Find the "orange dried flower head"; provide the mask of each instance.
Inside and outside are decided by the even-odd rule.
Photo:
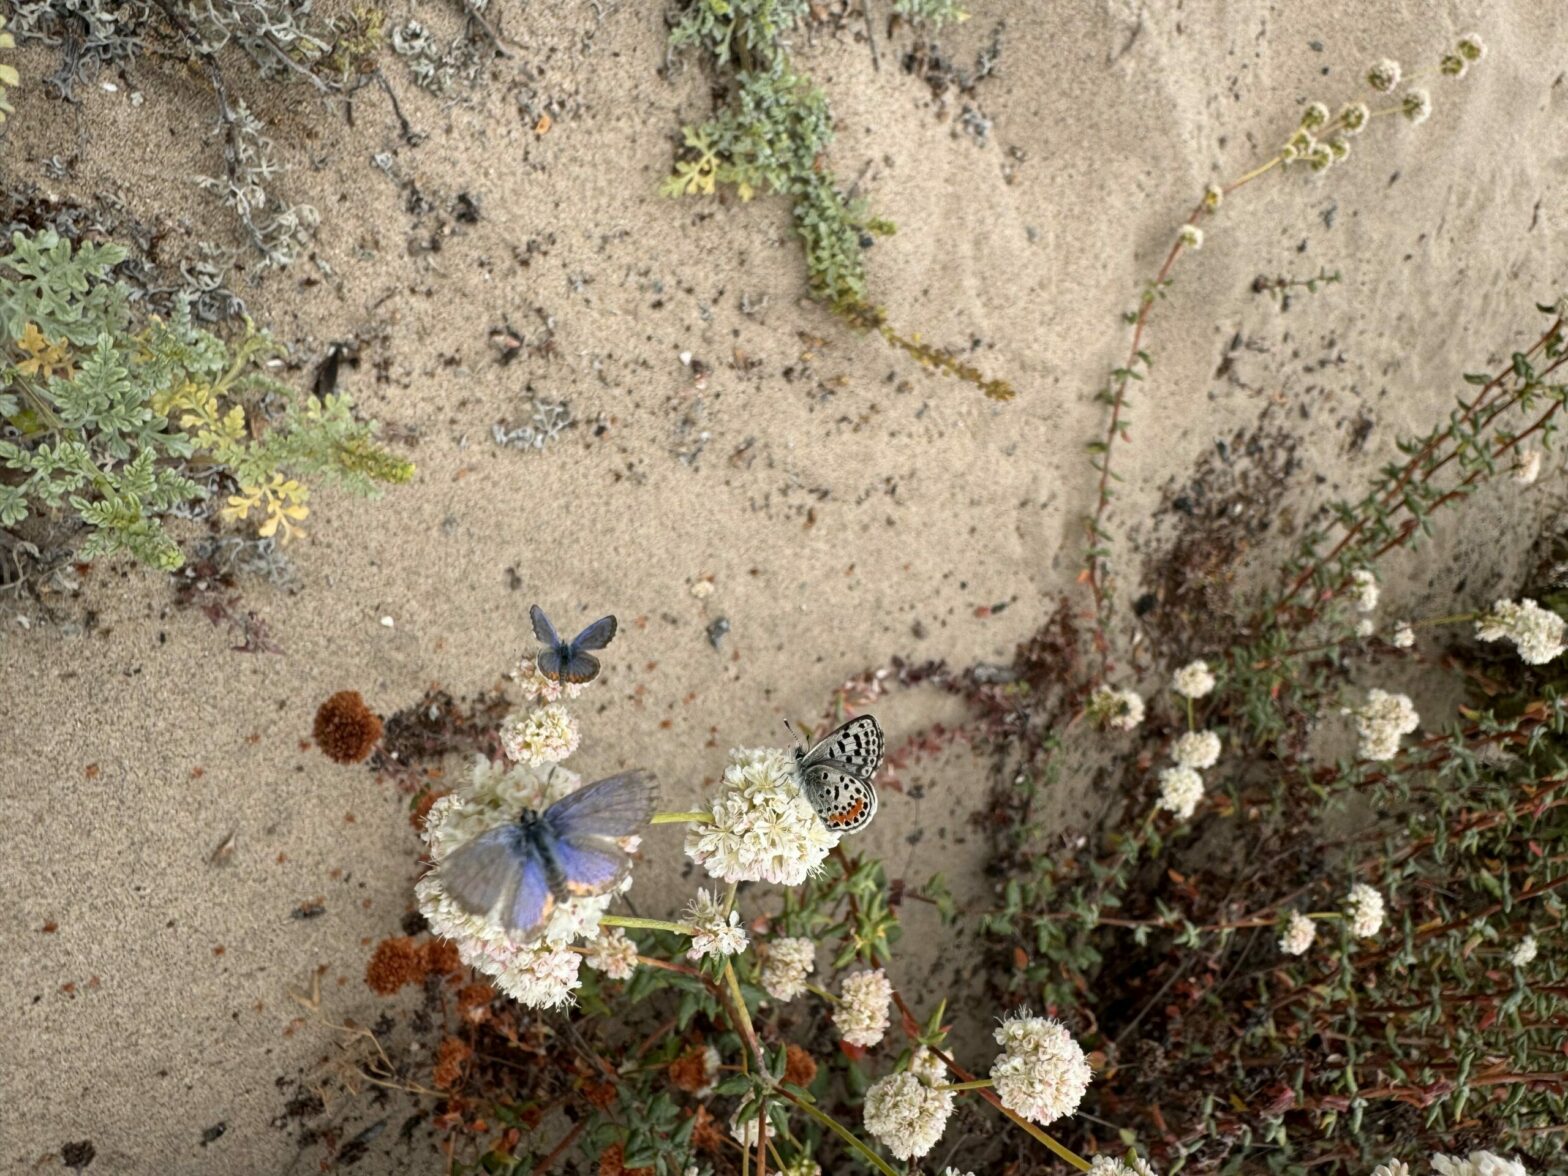
[[[708,1087],[712,1081],[713,1073],[707,1048],[698,1044],[687,1050],[668,1066],[669,1077],[673,1085],[681,1091],[694,1094]]]
[[[601,1110],[605,1110],[615,1103],[617,1096],[617,1087],[612,1083],[596,1083],[592,1081],[583,1083],[582,1092],[586,1100],[592,1105]]]
[[[466,985],[459,990],[457,996],[458,1011],[462,1017],[475,1024],[481,1023],[488,1019],[491,1011],[490,1006],[496,995],[495,989],[486,982],[477,981]]]
[[[381,719],[369,710],[360,694],[354,691],[341,691],[331,696],[318,708],[313,729],[314,741],[331,760],[345,764],[361,762],[367,757],[382,735]]]
[[[601,1153],[599,1165],[599,1176],[652,1176],[654,1169],[646,1167],[629,1168],[624,1165],[624,1144],[616,1143],[607,1148]]]
[[[691,1137],[692,1145],[702,1151],[717,1154],[725,1145],[727,1138],[717,1125],[714,1118],[705,1106],[699,1105],[695,1113],[695,1121]]]
[[[793,1043],[786,1043],[786,1067],[783,1080],[803,1088],[809,1087],[817,1074],[818,1066],[812,1055],[803,1048]]]
[[[426,973],[422,954],[409,936],[383,939],[377,946],[367,966],[365,983],[379,995],[391,995],[407,984],[420,982]]]
[[[421,793],[416,800],[410,812],[410,824],[416,833],[423,833],[427,816],[436,801],[449,794],[449,790],[432,790]]]
[[[457,944],[445,939],[433,938],[424,943],[422,951],[425,970],[428,975],[445,976],[458,972],[462,966]]]
[[[463,1064],[472,1054],[472,1049],[467,1043],[456,1037],[445,1037],[438,1046],[436,1065],[433,1072],[433,1084],[437,1089],[450,1090],[455,1089],[461,1080]]]

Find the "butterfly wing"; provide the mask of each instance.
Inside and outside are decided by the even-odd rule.
[[[544,863],[537,852],[530,852],[522,862],[516,887],[509,897],[503,922],[515,937],[526,940],[535,937],[552,913],[556,900]]]
[[[869,782],[880,767],[885,750],[885,737],[878,721],[872,715],[862,715],[845,722],[805,754],[801,762],[804,770],[819,765],[831,765],[865,781]]]
[[[609,615],[593,622],[582,630],[571,643],[574,652],[581,650],[601,650],[607,647],[617,632],[618,624],[615,616]]]
[[[568,895],[581,897],[605,894],[617,888],[631,869],[631,857],[610,837],[581,834],[555,839],[549,845],[557,867],[557,881]]]
[[[574,684],[582,684],[593,680],[599,673],[600,663],[592,654],[579,650],[573,647],[569,650],[569,656],[563,660],[558,653],[552,657],[550,669],[545,664],[546,652],[541,652],[539,663],[541,671],[554,680],[563,681]]]
[[[468,913],[479,916],[487,915],[514,883],[525,857],[525,847],[518,826],[509,824],[480,833],[447,855],[440,864],[439,871],[444,889]]]
[[[540,606],[533,604],[530,609],[530,616],[533,630],[536,638],[543,647],[554,649],[563,645],[559,636]]]
[[[836,764],[817,764],[803,769],[804,794],[825,826],[831,831],[841,834],[854,833],[868,825],[877,812],[878,796],[870,781],[843,770]]]
[[[654,774],[640,770],[633,770],[599,780],[575,791],[552,804],[542,815],[541,820],[555,839],[562,842],[581,837],[626,837],[640,832],[654,812],[659,797]]]

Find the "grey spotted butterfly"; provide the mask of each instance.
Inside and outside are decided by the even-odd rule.
[[[842,834],[858,832],[868,824],[877,812],[878,798],[872,779],[883,761],[885,739],[880,725],[873,716],[863,715],[847,721],[808,750],[802,745],[796,747],[795,754],[803,793],[829,831]]]

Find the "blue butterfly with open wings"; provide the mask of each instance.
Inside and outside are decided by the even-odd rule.
[[[563,641],[541,608],[536,604],[529,609],[533,630],[542,647],[536,657],[536,664],[541,673],[551,681],[581,684],[594,680],[600,670],[600,664],[590,651],[605,649],[617,633],[618,623],[613,615],[602,617],[587,626],[570,641]]]
[[[525,809],[516,820],[479,834],[446,855],[438,868],[444,889],[467,913],[482,917],[492,914],[516,937],[529,940],[541,930],[559,900],[610,893],[625,879],[632,861],[617,840],[640,833],[654,812],[658,794],[653,774],[635,769],[594,782],[563,797],[540,812]]]

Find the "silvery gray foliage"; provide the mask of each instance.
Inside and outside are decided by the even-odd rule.
[[[498,445],[523,449],[542,450],[546,444],[558,437],[573,421],[569,402],[551,402],[534,399],[530,401],[531,417],[529,424],[510,429],[500,424],[492,425],[492,440]]]
[[[225,177],[194,176],[200,186],[218,195],[244,225],[250,240],[270,268],[288,266],[308,243],[320,219],[312,205],[287,205],[271,199],[264,185],[282,170],[272,156],[272,143],[264,134],[263,125],[240,100],[230,106],[219,96],[223,109],[216,128],[224,138]]]

